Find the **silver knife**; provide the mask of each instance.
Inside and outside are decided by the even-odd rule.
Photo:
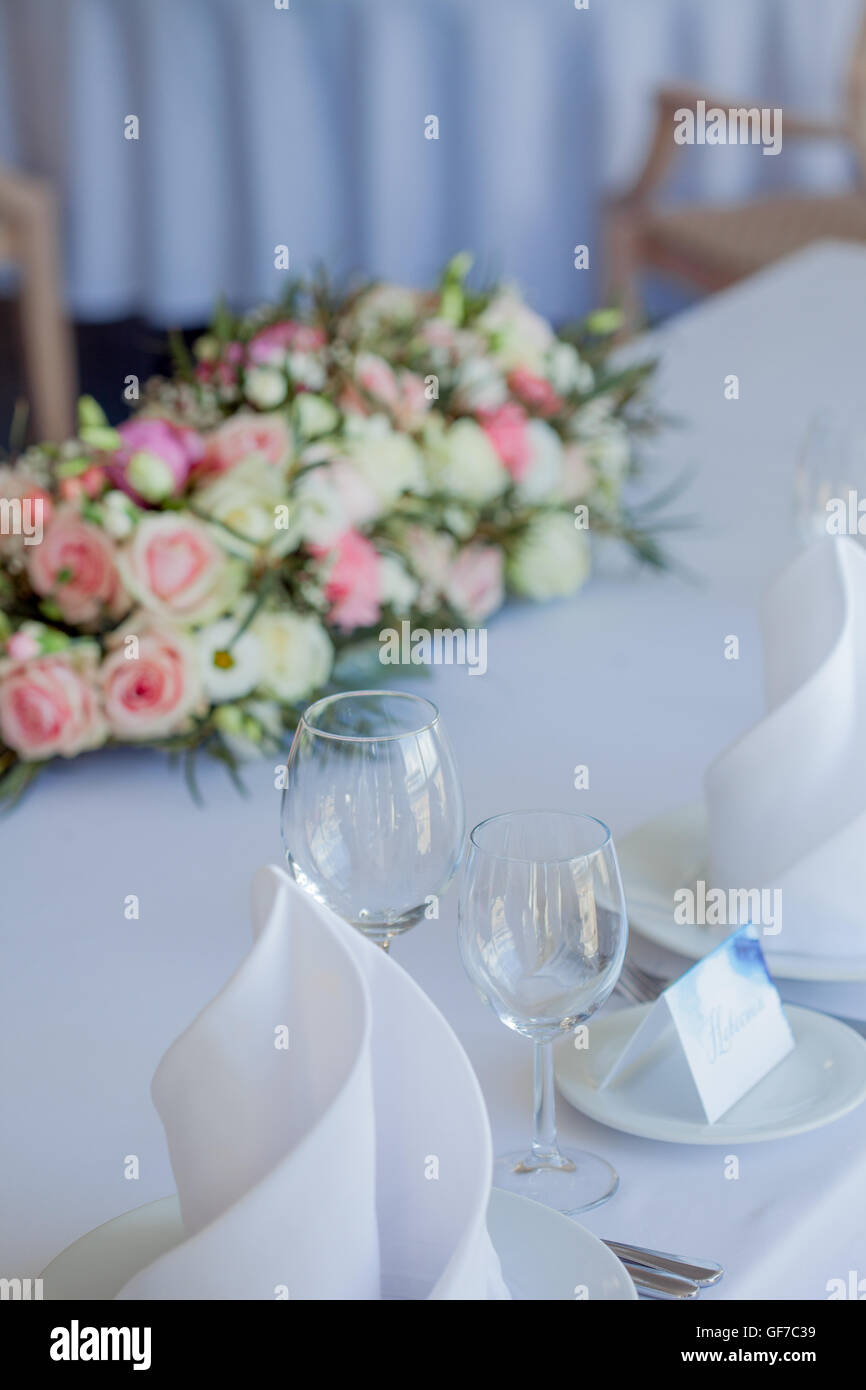
[[[699,1287],[695,1282],[682,1277],[623,1260],[623,1265],[639,1293],[646,1297],[663,1300],[693,1299],[699,1295]]]
[[[708,1286],[716,1283],[723,1277],[724,1269],[716,1263],[692,1260],[665,1252],[613,1241],[604,1241],[605,1245],[624,1262],[674,1275],[700,1286]]]

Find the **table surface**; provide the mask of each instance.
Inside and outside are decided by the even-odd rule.
[[[816,408],[859,398],[866,345],[866,249],[825,243],[686,313],[650,340],[661,356],[659,401],[681,423],[656,444],[665,471],[690,466],[696,475],[680,506],[701,518],[693,530],[676,538],[676,554],[698,577],[624,573],[609,562],[577,599],[544,606],[514,605],[490,623],[487,675],[442,667],[422,684],[442,709],[462,771],[470,823],[502,810],[536,805],[592,811],[621,836],[646,818],[699,797],[703,770],[710,758],[761,714],[762,700],[756,605],[769,576],[795,551],[790,489],[796,449]],[[4,965],[0,987],[0,1116],[0,1273],[34,1275],[64,1246],[96,1224],[174,1190],[163,1133],[149,1096],[150,1078],[164,1049],[224,982],[249,948],[248,883],[255,866],[279,858],[278,796],[270,763],[249,765],[249,798],[240,799],[217,767],[202,767],[203,810],[190,801],[182,776],[143,751],[87,757],[49,771],[0,831],[1,919]],[[828,1280],[866,1267],[866,1215],[862,1193],[866,1107],[812,1135],[739,1149],[740,1177],[725,1178],[726,1150],[660,1144],[621,1135],[581,1116],[560,1099],[560,1136],[606,1156],[622,1175],[619,1194],[584,1221],[599,1234],[720,1260],[728,1277],[705,1297],[823,1298]],[[528,1137],[531,1107],[531,1046],[485,1010],[461,970],[455,936],[455,891],[449,890],[438,922],[425,923],[395,945],[395,954],[450,1019],[472,1058],[488,1102],[497,1149],[515,1148]],[[862,986],[849,986],[836,1007],[866,1015]],[[799,987],[794,998],[828,1007],[828,986]],[[739,635],[740,660],[724,660],[724,637]],[[590,789],[573,790],[573,768],[588,765]],[[725,400],[724,378],[739,375],[740,400]],[[140,896],[140,920],[123,917],[128,894]],[[127,1155],[139,1156],[139,1179],[123,1177]]]

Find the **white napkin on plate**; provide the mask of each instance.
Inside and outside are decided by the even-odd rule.
[[[762,615],[767,716],[719,756],[706,773],[712,887],[781,889],[782,927],[777,935],[761,935],[764,950],[841,957],[866,955],[866,551],[851,539],[828,537],[809,547],[775,581],[765,600]]]
[[[129,1281],[118,1297],[132,1299],[468,1299],[509,1298],[485,1224],[492,1163],[489,1124],[478,1082],[457,1038],[426,995],[394,961],[306,894],[278,867],[258,872],[253,885],[254,946],[228,984],[165,1054],[154,1077],[153,1096],[165,1127],[187,1238]]]

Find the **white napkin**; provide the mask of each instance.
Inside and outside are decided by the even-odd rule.
[[[368,1299],[389,1298],[474,1299],[509,1298],[485,1225],[492,1164],[489,1123],[477,1079],[455,1035],[425,994],[395,962],[305,893],[279,868],[260,869],[253,883],[254,946],[228,984],[165,1054],[154,1078],[153,1095],[166,1131],[187,1239],[126,1283],[120,1299]]]
[[[866,956],[866,552],[851,539],[828,537],[809,547],[777,579],[766,597],[762,614],[767,716],[717,758],[705,774],[711,861],[710,886],[781,889],[782,927],[778,935],[761,935],[764,950],[839,957]]]

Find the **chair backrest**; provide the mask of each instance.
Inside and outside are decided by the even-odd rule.
[[[855,39],[848,71],[847,102],[846,116],[852,140],[858,156],[862,174],[866,179],[866,10]]]

